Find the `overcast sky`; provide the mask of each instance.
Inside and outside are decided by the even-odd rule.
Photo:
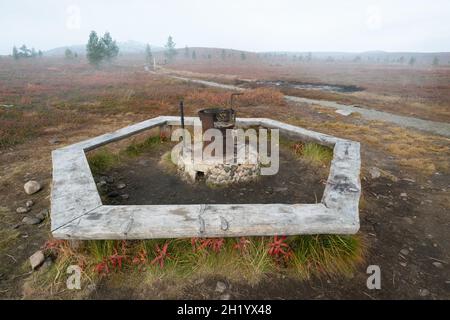
[[[0,0],[0,54],[10,54],[13,45],[19,46],[24,43],[30,47],[45,50],[60,46],[86,43],[90,31],[95,30],[102,33],[108,30],[117,41],[135,40],[156,45],[164,45],[168,35],[172,35],[178,47],[191,46],[220,47],[254,51],[345,51],[356,52],[372,50],[399,51],[423,51],[427,52],[450,51],[450,0],[343,0],[339,1],[325,0],[190,0],[102,0],[98,1],[78,0],[22,0],[12,1]]]

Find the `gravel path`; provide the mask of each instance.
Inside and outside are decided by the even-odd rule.
[[[365,119],[372,120],[377,120],[390,122],[403,127],[407,127],[440,135],[447,137],[450,137],[450,124],[448,123],[425,120],[417,118],[397,115],[390,113],[362,107],[363,106],[346,105],[331,101],[311,99],[285,95],[285,100],[292,102],[312,105],[313,104],[334,109],[360,113]],[[245,91],[246,89],[235,86],[209,81],[176,76],[169,76],[175,79],[202,84],[207,86],[231,90]]]

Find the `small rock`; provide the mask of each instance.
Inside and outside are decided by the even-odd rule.
[[[56,137],[54,137],[48,140],[50,144],[57,144],[61,142],[61,140]]]
[[[120,194],[116,191],[111,191],[107,196],[111,198],[114,198],[120,196]]]
[[[381,172],[379,168],[375,167],[373,167],[369,169],[369,174],[370,174],[372,179],[376,179],[380,177],[381,176]]]
[[[419,292],[419,296],[424,297],[428,296],[430,294],[429,290],[425,289],[420,289]]]
[[[194,281],[195,286],[196,285],[199,285],[203,283],[204,283],[205,280],[202,278],[200,278]]]
[[[110,184],[114,182],[114,177],[110,176],[102,176],[100,179],[100,181],[102,181],[106,182]]]
[[[220,296],[219,299],[222,300],[230,300],[231,296],[230,294],[224,294]]]
[[[444,269],[442,268],[444,267],[442,263],[438,262],[434,262],[432,263],[436,268],[440,269]]]
[[[17,213],[22,214],[26,213],[30,211],[30,208],[28,207],[18,207],[16,210]]]
[[[289,189],[286,187],[277,187],[273,189],[275,190],[273,191],[278,192],[285,192]]]
[[[227,287],[225,283],[220,281],[218,281],[216,285],[216,287],[215,291],[221,293],[223,293],[226,289]]]
[[[41,267],[41,270],[44,270],[50,268],[53,263],[53,261],[51,257],[47,257]]]
[[[106,188],[107,184],[105,180],[104,182],[103,180],[101,181],[96,184],[98,189],[101,190],[107,189]]]
[[[344,116],[348,116],[352,114],[353,112],[349,110],[345,110],[339,109],[335,111],[337,113]]]
[[[23,223],[29,225],[35,225],[41,223],[42,220],[36,217],[30,217],[26,216],[28,217],[24,217],[22,220]]]
[[[401,249],[400,252],[402,255],[408,255],[409,254],[409,250],[407,249]]]
[[[49,213],[48,209],[45,209],[39,212],[39,213],[35,215],[35,217],[41,220],[41,221],[46,219],[47,215],[48,217],[48,211]]]
[[[26,201],[26,207],[31,208],[34,204],[35,203],[31,200],[27,200],[29,201]]]
[[[29,195],[33,194],[41,190],[41,186],[39,182],[32,180],[31,180],[26,183],[25,182],[24,188],[25,192]]]
[[[117,189],[121,190],[119,189],[124,189],[126,186],[126,184],[122,183],[118,184],[117,184],[116,188],[117,186]]]
[[[33,270],[34,270],[40,266],[45,260],[45,257],[42,251],[40,250],[36,252],[29,258],[29,259],[32,269]]]
[[[407,197],[407,193],[402,193],[401,192],[400,197],[405,198]]]
[[[407,263],[405,262],[401,262],[399,263],[402,267],[406,267],[407,265]]]
[[[129,194],[122,194],[120,197],[125,200],[129,199]]]

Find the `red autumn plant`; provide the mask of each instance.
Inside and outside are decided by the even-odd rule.
[[[191,238],[191,244],[193,247],[194,251],[200,251],[208,249],[208,248],[212,250],[217,253],[220,252],[225,242],[226,241],[222,238],[213,238],[207,239],[195,238]]]
[[[148,257],[147,252],[145,249],[141,249],[137,254],[132,260],[132,264],[138,266],[138,270],[142,272],[145,266],[148,262]]]
[[[269,248],[268,253],[278,261],[281,259],[283,259],[286,261],[292,258],[293,254],[292,250],[289,245],[285,241],[287,237],[285,236],[277,237],[279,236],[274,236],[273,241],[269,243]]]
[[[51,239],[52,240],[47,240],[42,247],[43,250],[47,250],[52,252],[55,253],[59,252],[61,249],[61,248],[66,242],[65,240]]]
[[[112,267],[116,269],[117,270],[121,270],[123,265],[123,262],[127,259],[126,255],[122,255],[118,253],[117,249],[115,247],[114,252],[108,259]]]
[[[94,271],[101,275],[105,275],[110,273],[110,270],[108,264],[108,260],[104,259],[104,260],[96,265],[95,264]]]
[[[158,244],[155,246],[156,256],[151,262],[152,265],[159,262],[160,268],[163,268],[166,259],[170,258],[170,256],[168,252],[167,253],[169,242],[166,242],[162,247],[161,249]]]
[[[248,249],[248,245],[250,244],[250,240],[249,240],[245,237],[240,237],[237,243],[234,244],[233,248],[241,252],[246,252]]]
[[[295,143],[292,147],[293,150],[295,154],[300,155],[302,155],[304,150],[304,144],[300,142],[301,143]]]

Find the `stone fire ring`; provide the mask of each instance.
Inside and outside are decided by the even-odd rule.
[[[52,151],[53,173],[53,181],[51,195],[51,230],[54,237],[60,239],[86,240],[93,239],[136,239],[202,237],[228,237],[315,234],[355,234],[359,229],[359,215],[358,208],[361,191],[360,180],[360,143],[342,139],[265,118],[238,118],[235,124],[240,127],[258,126],[280,130],[280,134],[296,139],[313,142],[335,148],[329,175],[321,202],[314,204],[208,204],[162,205],[103,205],[84,152],[156,127],[165,128],[180,125],[180,118],[171,116],[160,116],[123,128],[119,130]],[[186,125],[193,125],[195,117],[186,117],[185,121]]]

